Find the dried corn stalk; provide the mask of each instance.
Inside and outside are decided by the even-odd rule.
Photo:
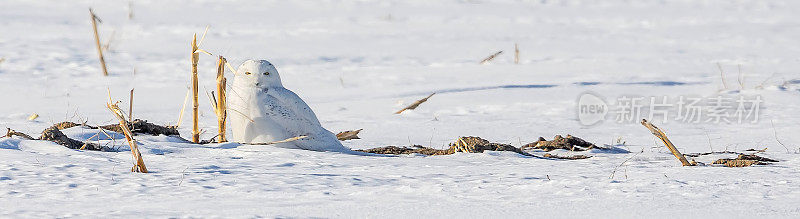
[[[399,114],[407,110],[412,110],[416,108],[421,104],[425,102],[436,93],[433,93],[428,96],[422,99],[416,101],[410,105],[396,112],[395,113],[395,114]]]
[[[99,58],[104,76],[108,76],[108,74],[104,57],[102,50],[103,50],[101,46],[98,32],[97,27],[97,21],[102,22],[94,13],[92,9],[90,7],[89,11],[90,13],[90,17],[92,25],[97,49]]]
[[[200,135],[198,123],[198,110],[199,106],[198,95],[199,88],[198,83],[198,78],[197,67],[199,59],[199,53],[197,52],[198,48],[195,34],[191,43],[191,70],[192,72],[191,81],[193,100],[192,98],[193,103],[192,114],[192,142],[199,143],[199,135]]]
[[[117,104],[112,102],[109,97],[109,102],[107,103],[107,107],[115,116],[119,121],[119,126],[122,130],[126,138],[126,140],[130,146],[133,157],[135,163],[131,170],[133,172],[139,172],[146,173],[148,172],[143,160],[140,152],[135,140],[133,139],[133,135],[130,129],[124,114]]]
[[[490,56],[486,58],[479,62],[481,63],[478,64],[485,64],[497,57],[499,55],[503,53],[503,51],[499,51]]]
[[[227,115],[226,102],[226,87],[227,81],[224,75],[226,60],[223,56],[219,56],[218,63],[216,83],[217,81],[217,94],[214,109],[217,116],[219,130],[218,133],[218,142],[227,142],[226,137],[226,119]]]
[[[677,159],[681,162],[683,166],[694,166],[694,164],[690,163],[678,150],[671,142],[663,131],[646,120],[642,118],[641,124],[651,131],[652,134],[659,138]]]

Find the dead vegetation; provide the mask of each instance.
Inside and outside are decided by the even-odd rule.
[[[653,135],[660,139],[676,158],[681,162],[683,166],[695,166],[697,162],[690,162],[686,159],[684,155],[679,152],[678,150],[667,137],[665,133],[659,128],[642,118],[641,124],[647,128]]]
[[[148,171],[145,165],[137,144],[133,137],[131,130],[129,129],[128,120],[125,119],[124,114],[121,109],[117,105],[117,103],[112,103],[111,97],[109,95],[109,102],[107,103],[107,107],[118,120],[119,122],[119,126],[122,130],[122,132],[125,136],[126,140],[130,147],[130,148],[135,164],[130,171],[134,172],[138,172],[147,173]]]
[[[454,152],[478,153],[482,153],[485,151],[512,151],[520,154],[527,155],[531,155],[511,145],[498,143],[492,143],[487,140],[477,137],[467,136],[469,137],[462,137],[458,138],[455,142],[450,144],[450,148],[447,150],[451,150]]]
[[[680,153],[677,149],[666,136],[666,134],[659,128],[651,124],[647,120],[643,119],[641,123],[650,130],[652,134],[661,139],[664,144],[683,165],[684,166],[695,166],[701,164],[693,160],[690,163],[684,156],[695,157],[718,154],[738,154],[737,158],[729,159],[731,158],[718,159],[711,164],[723,165],[729,167],[745,167],[753,165],[765,165],[771,162],[778,162],[777,160],[761,157],[755,154],[766,151],[766,148],[761,150],[749,149],[749,151],[754,151],[753,154],[747,154],[728,151],[687,154],[685,155]]]
[[[410,147],[387,146],[362,150],[356,150],[362,152],[380,154],[391,154],[395,155],[408,154],[419,154],[431,156],[436,155],[449,155],[457,152],[472,153],[482,153],[486,151],[511,151],[525,156],[555,159],[564,159],[573,160],[590,158],[592,156],[580,155],[572,155],[568,156],[554,155],[548,153],[542,156],[531,154],[511,145],[499,143],[493,143],[479,137],[467,136],[469,137],[461,137],[450,143],[449,148],[444,150],[431,148],[418,145],[414,145]]]
[[[192,142],[197,143],[200,141],[199,137],[200,133],[198,123],[198,114],[199,116],[198,108],[199,110],[198,95],[199,88],[198,81],[198,74],[197,67],[199,59],[198,47],[195,33],[191,42],[191,76],[192,98],[193,107],[192,110]]]
[[[571,151],[583,151],[593,149],[605,149],[597,147],[595,144],[586,141],[577,137],[567,135],[567,137],[563,137],[560,135],[556,135],[553,140],[549,141],[540,136],[538,141],[524,145],[520,148],[523,150],[530,149],[538,149],[543,150],[548,152],[553,150],[560,149]]]
[[[361,138],[357,135],[364,129],[357,129],[359,130],[346,131],[340,132],[336,134],[336,136],[339,141],[343,141],[356,139],[360,139]]]
[[[586,159],[591,158],[591,156],[583,155],[568,155],[570,156],[555,155],[548,153],[544,154],[543,157],[547,158],[564,159],[571,160],[575,160]]]
[[[176,127],[172,126],[166,126],[158,125],[150,123],[145,120],[136,119],[129,123],[129,128],[133,134],[143,134],[156,135],[179,136],[179,133]],[[98,127],[100,128],[116,132],[123,133],[123,129],[115,124],[110,125],[106,125]]]
[[[50,141],[55,143],[66,147],[72,149],[88,150],[103,151],[113,151],[111,148],[88,142],[83,142],[72,139],[65,135],[60,130],[66,127],[67,128],[77,126],[77,124],[69,122],[61,122],[54,125],[45,129],[41,134],[40,138],[34,138],[24,133],[20,132],[7,128],[7,134],[3,137],[10,137],[17,136],[27,140],[41,140]]]
[[[422,99],[416,101],[410,105],[396,112],[395,113],[395,114],[399,114],[407,110],[412,110],[416,109],[419,105],[425,102],[436,93],[433,93],[428,96]]]
[[[499,51],[485,58],[478,63],[484,65],[485,64],[491,61],[501,54],[503,53],[503,51]]]
[[[72,149],[88,150],[101,151],[114,151],[110,149],[110,148],[93,143],[87,142],[83,142],[76,140],[70,138],[61,132],[57,126],[51,126],[43,131],[41,136],[38,140],[50,141],[55,143],[66,147]]]
[[[226,60],[223,56],[219,56],[218,61],[216,83],[217,81],[217,96],[214,96],[214,92],[212,90],[212,107],[214,110],[217,117],[218,123],[218,143],[227,142],[226,133],[227,104],[226,92],[227,80],[224,76]]]
[[[453,152],[446,150],[442,150],[431,148],[426,147],[419,145],[414,145],[410,147],[387,146],[369,149],[361,150],[355,150],[357,151],[376,154],[390,154],[394,155],[409,154],[419,154],[431,156],[432,155],[444,155],[453,154]]]
[[[9,128],[7,128],[7,133],[3,136],[11,138],[9,137],[17,136],[23,138],[27,140],[35,140],[34,138],[24,133],[18,132]]]
[[[5,137],[11,137],[16,136],[28,140],[41,140],[50,141],[71,149],[102,151],[116,151],[108,147],[89,142],[83,142],[70,138],[61,132],[61,130],[81,126],[90,129],[98,129],[102,131],[107,130],[124,134],[125,130],[118,124],[112,124],[100,126],[93,126],[82,123],[82,124],[67,121],[54,124],[44,130],[39,138],[34,138],[24,133],[8,128]],[[163,126],[150,123],[144,120],[136,119],[131,123],[126,122],[127,128],[133,134],[163,135],[172,136],[179,136],[177,129],[172,126]]]
[[[100,61],[103,73],[104,76],[108,76],[108,72],[106,66],[105,59],[104,61],[103,49],[100,43],[100,40],[97,28],[97,24],[98,22],[102,23],[102,19],[101,21],[95,14],[91,8],[89,9],[91,22],[92,23],[93,31],[95,39],[96,46],[98,53],[99,61]]]
[[[737,158],[731,159],[719,159],[713,162],[713,164],[720,164],[729,167],[745,167],[753,165],[767,165],[773,162],[779,162],[776,160],[771,159],[752,154],[738,154]]]

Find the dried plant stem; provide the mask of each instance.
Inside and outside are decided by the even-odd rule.
[[[774,136],[777,142],[786,149],[787,153],[791,152],[790,151],[788,147],[780,141],[777,134],[777,130],[775,129],[774,122],[771,120],[770,119],[772,129],[773,129]]]
[[[104,76],[108,76],[108,74],[101,45],[97,28],[97,23],[99,19],[94,13],[92,9],[90,7],[89,11],[90,13],[90,17],[92,24],[95,40],[99,58]]]
[[[497,57],[499,55],[503,53],[503,51],[499,51],[490,56],[486,58],[479,62],[481,63],[478,64],[485,64]]]
[[[131,20],[134,18],[134,14],[133,3],[131,0],[128,5],[128,19]]]
[[[433,93],[428,96],[422,99],[416,101],[410,105],[396,112],[395,113],[395,114],[399,114],[407,110],[412,110],[416,108],[421,104],[425,102],[436,93]]]
[[[18,132],[9,128],[7,128],[7,133],[2,137],[7,137],[18,136],[28,140],[35,140],[34,138],[24,133],[20,132]]]
[[[519,64],[519,58],[520,52],[518,46],[517,42],[516,44],[515,42],[515,56],[514,60],[515,64]]]
[[[738,75],[737,79],[740,86],[740,90],[744,90],[744,75],[741,68],[742,67],[740,63],[738,66],[739,77]]]
[[[652,134],[659,138],[676,158],[681,162],[683,166],[695,166],[687,160],[678,150],[671,142],[663,131],[646,120],[642,118],[641,124],[651,131]]]
[[[129,117],[129,122],[132,123],[134,118],[133,117],[133,102],[134,94],[134,90],[133,87],[130,91],[129,102],[129,112],[128,119]]]
[[[630,157],[625,160],[617,166],[614,169],[611,174],[609,178],[612,179],[613,179],[617,170],[630,160],[637,156],[638,155],[643,153],[644,151],[644,149],[643,149],[638,153],[637,153]],[[626,175],[625,174],[627,180],[627,173]]]
[[[217,80],[217,93],[215,111],[217,115],[218,123],[218,129],[219,137],[217,142],[227,142],[226,137],[226,119],[227,115],[226,102],[226,90],[227,80],[224,76],[226,60],[223,56],[219,56],[218,62],[217,75],[216,82]]]
[[[726,89],[727,91],[728,87],[724,76],[724,72],[720,64],[721,63],[717,63],[717,66],[720,72],[722,82],[724,89]]]
[[[200,135],[198,123],[198,110],[199,106],[198,95],[199,88],[198,83],[198,78],[197,67],[199,59],[199,53],[197,53],[198,48],[196,38],[196,34],[194,34],[193,39],[191,43],[191,67],[192,75],[191,79],[192,89],[192,101],[193,106],[192,111],[192,142],[199,143],[199,135]]]
[[[183,119],[182,119],[184,114],[187,103],[189,98],[191,94],[191,90],[187,89],[187,90],[179,116],[176,126],[175,125],[176,129],[182,124]]]
[[[117,104],[112,102],[111,98],[109,96],[109,102],[107,103],[107,107],[115,116],[119,121],[119,126],[126,138],[126,140],[131,148],[132,155],[136,163],[132,168],[132,172],[138,172],[147,173],[148,171],[145,165],[135,140],[133,139],[133,135],[130,129],[127,121],[124,116],[124,114]]]

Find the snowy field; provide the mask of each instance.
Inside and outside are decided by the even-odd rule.
[[[149,174],[131,173],[131,155],[123,139],[100,141],[121,149],[120,153],[72,150],[50,142],[0,138],[0,217],[23,218],[84,217],[121,217],[240,218],[263,217],[384,218],[514,218],[548,217],[587,218],[747,217],[800,218],[800,136],[796,135],[800,116],[800,1],[703,0],[663,1],[522,0],[380,1],[46,1],[4,0],[0,2],[0,94],[0,128],[8,127],[38,137],[41,130],[63,120],[103,126],[117,121],[105,107],[108,91],[127,108],[128,91],[135,87],[134,116],[159,124],[176,124],[189,82],[191,37],[210,27],[200,47],[216,55],[224,55],[235,67],[247,59],[267,59],[277,66],[285,86],[298,94],[313,108],[324,127],[334,132],[364,128],[359,139],[342,143],[353,149],[416,144],[443,149],[460,136],[475,136],[519,147],[542,137],[571,134],[600,145],[614,145],[631,153],[587,152],[592,158],[581,160],[555,160],[526,157],[510,152],[461,153],[428,157],[417,155],[385,157],[348,155],[232,143],[197,145],[166,136],[137,136]],[[666,131],[673,143],[684,153],[768,148],[760,155],[781,161],[772,165],[732,168],[713,166],[683,167],[638,120],[648,117],[651,96],[659,103],[665,95],[669,100],[667,123],[657,116],[650,120]],[[202,140],[214,137],[218,124],[204,92],[215,89],[216,56],[201,55],[199,66]],[[578,98],[586,91],[602,98],[610,110],[601,123],[585,127],[578,118]],[[111,39],[106,55],[110,76],[102,77],[87,8],[92,7],[102,21],[99,30],[103,43]],[[679,118],[678,98],[701,98],[704,104],[699,122]],[[615,110],[627,97],[643,97],[641,116]],[[717,122],[709,106],[715,97],[728,100],[726,121]],[[433,92],[438,93],[417,109],[397,115],[391,113]],[[762,101],[745,107],[751,114],[739,123],[736,112],[739,98]],[[80,141],[96,134],[96,130],[72,128],[64,132]],[[180,126],[181,137],[191,138],[190,115]],[[484,66],[477,62],[499,50],[505,52]],[[514,43],[519,44],[520,64],[514,64]],[[696,158],[710,164],[716,156]],[[724,86],[717,64],[726,72]],[[41,116],[31,122],[28,118],[33,112]]]

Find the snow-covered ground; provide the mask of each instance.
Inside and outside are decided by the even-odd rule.
[[[593,158],[573,161],[537,159],[504,152],[434,156],[371,157],[235,144],[194,145],[166,136],[136,136],[151,174],[130,173],[131,156],[123,141],[112,141],[122,152],[76,151],[48,142],[0,138],[0,217],[308,217],[361,218],[466,217],[472,218],[525,217],[738,217],[759,216],[793,218],[800,216],[800,137],[795,135],[800,119],[800,18],[800,1],[622,1],[558,0],[536,1],[485,0],[463,1],[46,1],[0,0],[0,94],[0,125],[36,136],[54,122],[71,121],[102,125],[116,122],[105,106],[107,90],[126,107],[129,89],[135,88],[134,115],[155,123],[176,124],[188,85],[190,38],[210,26],[200,48],[226,57],[235,66],[247,59],[268,59],[278,67],[285,86],[299,94],[315,111],[323,126],[334,132],[363,128],[361,139],[343,142],[353,149],[418,144],[444,149],[459,136],[480,136],[491,141],[521,146],[540,137],[571,134],[598,144],[616,144],[632,153],[589,153]],[[658,102],[666,95],[670,101],[668,122],[653,118],[683,153],[769,148],[761,155],[779,160],[775,165],[735,168],[703,166],[684,167],[636,120],[648,117],[651,96]],[[616,116],[623,111],[609,111],[602,123],[585,127],[578,121],[578,98],[587,91],[602,98],[611,110],[625,102],[623,97],[643,97],[643,114],[618,123]],[[677,99],[682,97],[729,98],[731,123],[715,122],[706,102],[701,123],[677,121]],[[101,76],[87,8],[92,7],[101,20],[100,33],[103,43],[112,39],[106,57],[111,77]],[[200,56],[201,94],[214,89],[215,56]],[[216,135],[216,118],[204,95],[200,94],[202,139]],[[760,100],[757,121],[752,114],[740,123],[734,116],[738,99]],[[397,116],[391,113],[433,92],[438,93],[417,109]],[[94,130],[75,128],[64,131],[81,141],[95,134]],[[487,65],[478,65],[480,60],[500,50],[505,52]],[[185,138],[191,132],[188,115],[179,130]],[[514,44],[520,45],[520,64],[513,64]],[[717,63],[724,69],[727,89],[723,88]],[[26,120],[32,112],[41,115],[35,121]],[[710,164],[712,156],[697,159]]]

